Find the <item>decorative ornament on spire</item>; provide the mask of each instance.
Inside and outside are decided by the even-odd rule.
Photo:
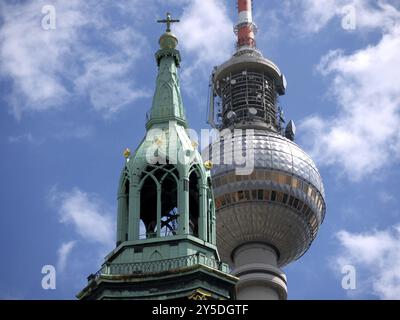
[[[126,162],[130,162],[129,161],[131,155],[131,152],[129,148],[126,148],[123,153],[124,159],[125,157]]]
[[[211,170],[213,168],[213,164],[212,161],[208,160],[204,162],[204,166],[206,169],[207,170]]]
[[[174,23],[180,22],[180,20],[174,19],[171,18],[171,14],[167,12],[167,18],[162,20],[159,20],[156,22],[161,23],[165,23],[167,27],[166,31],[160,38],[159,42],[161,49],[174,49],[176,48],[178,44],[178,40],[176,36],[171,32],[171,24]]]
[[[180,22],[180,20],[174,19],[171,18],[171,14],[169,13],[167,13],[167,18],[162,20],[160,20],[156,21],[159,23],[166,23],[167,27],[166,31],[167,33],[171,32],[171,24],[174,23]]]

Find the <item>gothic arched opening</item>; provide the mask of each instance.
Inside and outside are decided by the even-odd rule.
[[[161,198],[161,221],[160,236],[167,236],[176,235],[178,232],[178,196],[177,183],[176,178],[173,173],[169,172],[163,178],[161,186],[162,193]]]
[[[140,219],[144,226],[146,235],[145,238],[156,237],[157,214],[157,186],[155,182],[151,176],[147,175],[142,185],[140,192]]]
[[[170,236],[178,234],[178,188],[179,174],[177,168],[172,165],[168,164],[166,165],[150,165],[142,173],[140,196],[140,239],[149,238],[159,236]],[[143,229],[145,229],[145,235],[143,235]]]

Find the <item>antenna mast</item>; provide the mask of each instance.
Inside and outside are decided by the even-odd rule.
[[[238,18],[238,22],[235,27],[234,30],[238,38],[237,45],[237,49],[239,49],[246,46],[246,47],[255,48],[256,46],[255,35],[257,31],[257,26],[253,23],[252,12],[252,0],[238,0],[238,5],[237,3],[239,17]]]

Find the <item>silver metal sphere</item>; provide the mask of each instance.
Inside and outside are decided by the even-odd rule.
[[[215,143],[210,147],[210,156],[213,163],[218,163],[218,159],[212,159],[213,151],[220,150],[222,157],[221,164],[215,165],[212,171],[214,192],[217,212],[217,245],[223,261],[233,264],[233,252],[245,244],[255,242],[265,243],[275,249],[278,257],[278,266],[281,267],[297,259],[305,253],[316,236],[325,214],[325,199],[322,179],[311,157],[293,142],[278,134],[264,130],[256,130],[253,137],[240,139],[243,147],[253,142],[255,166],[252,174],[248,176],[242,176],[235,173],[236,166],[231,164],[223,164],[228,140]]]

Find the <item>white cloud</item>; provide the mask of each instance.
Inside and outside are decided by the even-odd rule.
[[[135,80],[131,76],[136,65],[138,56],[137,51],[146,49],[146,41],[135,28],[121,26],[117,20],[111,20],[109,13],[111,4],[104,2],[100,5],[95,1],[86,1],[76,0],[64,1],[58,0],[51,3],[56,8],[56,30],[44,30],[41,26],[41,21],[44,15],[41,10],[44,5],[49,5],[48,0],[22,2],[0,4],[0,18],[5,20],[0,30],[0,76],[11,79],[13,84],[13,90],[8,98],[14,114],[19,119],[24,112],[41,111],[63,107],[75,94],[88,95],[94,108],[106,116],[118,111],[123,107],[142,97],[148,96],[147,92],[135,85]]]
[[[94,127],[90,126],[78,126],[72,123],[67,123],[63,125],[59,125],[60,129],[60,131],[54,134],[54,138],[58,140],[75,139],[85,139],[89,138],[93,136],[95,130]]]
[[[327,0],[323,1],[313,0],[306,0],[301,2],[302,10],[296,12],[302,12],[302,23],[298,25],[301,26],[301,29],[311,32],[316,32],[320,30],[324,26],[338,13],[338,1],[334,0]]]
[[[57,271],[62,272],[64,271],[67,265],[68,258],[72,250],[75,246],[76,245],[76,241],[68,241],[70,242],[62,243],[62,244],[58,250],[57,255],[58,253],[57,270]]]
[[[35,137],[32,133],[28,133],[24,134],[16,136],[9,136],[8,138],[8,142],[13,144],[16,143],[24,143],[26,142],[33,145],[39,145],[43,143],[44,141],[44,139],[40,139]]]
[[[37,146],[41,145],[47,141],[54,139],[54,140],[63,141],[69,139],[87,139],[93,136],[94,130],[93,126],[80,126],[72,123],[68,123],[62,124],[59,123],[57,127],[59,131],[52,134],[45,137],[47,138],[39,137],[29,132],[24,134],[18,135],[12,135],[7,137],[8,143],[13,144],[22,144],[27,143],[33,146]]]
[[[183,88],[195,93],[199,77],[202,79],[208,79],[214,66],[219,64],[228,59],[233,52],[235,41],[235,37],[233,31],[233,23],[230,19],[227,12],[226,3],[218,0],[195,0],[191,1],[180,1],[186,4],[181,18],[181,22],[174,27],[174,31],[177,35],[180,42],[180,47],[185,57],[185,61],[193,60],[192,65],[184,64],[184,69],[182,73]]]
[[[69,191],[59,191],[57,187],[53,187],[48,194],[48,201],[51,206],[56,209],[59,218],[59,222],[67,228],[71,241],[66,241],[61,244],[56,253],[57,257],[57,271],[61,276],[60,281],[68,281],[75,286],[77,291],[82,288],[88,272],[93,272],[100,265],[104,262],[104,256],[110,252],[115,246],[115,235],[116,229],[114,209],[112,208],[95,194],[84,192],[78,188],[74,188]]]
[[[377,45],[365,48],[347,56],[340,50],[332,51],[322,58],[318,70],[324,76],[332,76],[331,92],[340,108],[339,112],[331,119],[324,119],[318,116],[309,117],[300,125],[306,133],[304,141],[309,144],[312,153],[323,165],[339,165],[351,179],[358,180],[369,174],[373,173],[399,158],[400,135],[398,129],[400,125],[400,91],[397,83],[400,63],[400,24],[384,35]]]
[[[337,266],[341,269],[342,266],[350,264],[356,267],[357,275],[357,294],[364,293],[364,289],[382,299],[400,299],[400,225],[389,230],[379,231],[375,231],[368,233],[350,233],[346,231],[341,231],[337,233],[337,237],[343,249],[336,259]]]
[[[103,245],[109,248],[113,248],[115,228],[113,218],[113,214],[108,210],[106,205],[95,195],[86,193],[76,188],[69,192],[60,192],[55,188],[53,188],[50,193],[50,199],[54,206],[58,207],[58,212],[60,216],[60,222],[68,225],[72,225],[81,238],[87,241]]]
[[[309,32],[313,33],[318,32],[330,23],[333,19],[338,18],[338,26],[342,25],[340,20],[349,13],[348,8],[354,9],[356,21],[356,29],[371,29],[378,28],[391,29],[396,22],[400,19],[400,13],[390,1],[374,0],[307,0],[301,1],[285,0],[285,13],[291,17],[293,26],[298,30],[305,32]]]
[[[140,86],[141,80],[137,73],[140,57],[144,54],[152,55],[148,41],[143,35],[144,25],[149,21],[154,21],[160,5],[160,0],[150,1],[144,6],[137,1],[112,4],[113,2],[89,0],[51,1],[57,11],[56,30],[42,30],[41,21],[44,16],[41,12],[42,6],[50,4],[45,0],[0,4],[0,18],[5,20],[0,29],[0,77],[12,80],[13,87],[7,101],[12,108],[13,114],[19,119],[25,112],[35,112],[66,107],[77,97],[87,97],[94,109],[106,117],[111,116],[138,99],[150,97],[153,91]],[[233,25],[228,16],[224,2],[217,0],[171,0],[170,5],[183,7],[181,23],[173,27],[179,37],[185,61],[192,61],[184,66],[182,77],[184,88],[194,93],[199,90],[193,90],[199,79],[203,81],[208,78],[213,66],[226,60],[232,52],[234,44]]]
[[[95,109],[102,112],[105,116],[109,116],[116,112],[136,99],[152,96],[149,90],[133,88],[133,80],[129,80],[128,73],[129,70],[134,70],[137,61],[143,52],[137,48],[143,49],[147,47],[147,40],[140,34],[133,31],[130,27],[106,33],[106,37],[112,46],[119,48],[120,50],[112,55],[100,53],[87,54],[84,59],[85,67],[85,71],[80,77],[75,80],[75,85],[81,93],[89,92],[89,97],[92,104]]]
[[[395,202],[396,202],[396,197],[392,194],[385,191],[380,191],[378,195],[378,199],[384,204],[389,204]]]
[[[234,23],[229,18],[226,7],[221,1],[213,0],[195,0],[190,2],[184,9],[180,24],[176,24],[175,30],[180,40],[182,50],[192,54],[196,54],[197,58],[203,63],[222,63],[232,51],[235,39],[233,32],[233,27]]]

